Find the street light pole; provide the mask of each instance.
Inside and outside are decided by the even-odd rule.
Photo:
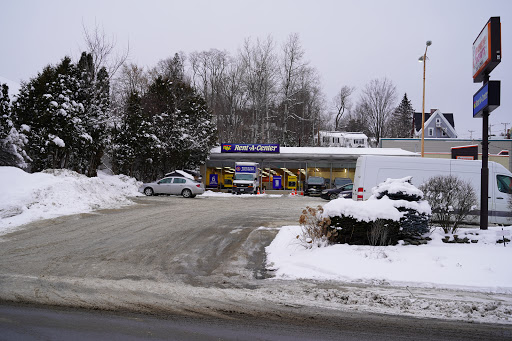
[[[424,157],[424,138],[425,130],[424,132],[425,116],[425,83],[426,67],[427,51],[428,47],[433,43],[430,40],[426,42],[426,47],[424,55],[419,58],[419,62],[423,62],[423,95],[422,114],[421,143],[421,157]]]

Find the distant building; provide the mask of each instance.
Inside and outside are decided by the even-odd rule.
[[[431,113],[425,113],[425,131],[424,138],[457,138],[458,136],[455,130],[454,119],[452,113],[443,113],[438,109],[431,109]],[[413,136],[417,137],[421,137],[422,113],[414,113],[413,120],[413,130],[414,128]]]
[[[315,146],[328,147],[334,147],[357,148],[368,148],[368,137],[364,133],[358,132],[350,132],[328,131],[319,131],[317,135],[315,136],[314,141]]]

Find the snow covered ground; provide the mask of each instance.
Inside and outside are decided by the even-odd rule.
[[[429,244],[420,246],[402,245],[382,247],[339,245],[306,248],[299,243],[297,237],[301,232],[301,226],[285,226],[280,228],[276,237],[267,248],[267,266],[276,276],[268,281],[290,280],[294,283],[291,287],[289,295],[284,291],[280,293],[271,292],[265,293],[265,297],[292,302],[310,300],[316,304],[341,304],[348,307],[378,312],[419,316],[463,319],[467,317],[479,321],[512,323],[512,272],[510,266],[512,259],[512,244],[503,245],[495,242],[512,231],[512,226],[500,227],[491,227],[486,232],[475,228],[464,228],[458,233],[459,237],[477,241],[469,244],[449,244],[441,242],[444,235],[440,229],[433,231]],[[80,213],[132,204],[130,197],[142,195],[136,190],[140,183],[126,176],[112,176],[100,172],[96,178],[89,178],[67,170],[59,170],[30,174],[13,167],[0,167],[0,235],[28,222],[70,214]],[[258,200],[282,196],[265,194],[235,196],[230,194],[207,191],[202,196],[209,197],[220,197],[224,200],[239,200],[243,198]],[[334,289],[311,290],[310,280],[343,283],[354,286],[352,290],[338,291]],[[294,200],[293,196],[283,196],[282,200]],[[298,290],[299,282],[305,288]],[[306,279],[296,283],[295,279]]]
[[[117,208],[134,203],[127,197],[139,196],[137,189],[140,184],[135,179],[122,175],[114,176],[108,175],[100,171],[97,177],[90,178],[68,170],[50,170],[38,173],[30,174],[20,169],[12,167],[0,167],[0,235],[7,232],[18,226],[38,220],[52,218],[65,215],[90,212],[99,209]]]
[[[445,236],[441,229],[436,229],[431,236],[432,240],[426,246],[402,245],[381,247],[377,246],[354,246],[343,244],[307,249],[299,243],[297,236],[301,233],[301,226],[284,226],[267,249],[267,264],[271,270],[275,270],[276,278],[297,279],[333,280],[356,283],[385,284],[404,287],[408,286],[432,288],[443,288],[512,294],[512,273],[510,269],[512,262],[512,244],[503,245],[495,242],[503,237],[501,227],[491,227],[486,231],[482,231],[478,228],[464,228],[459,230],[458,237],[478,241],[477,243],[463,244],[449,244],[442,241]],[[512,228],[508,226],[503,229],[509,232]]]

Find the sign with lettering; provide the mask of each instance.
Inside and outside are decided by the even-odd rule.
[[[210,174],[209,177],[209,185],[212,186],[218,186],[218,174]]]
[[[235,172],[238,173],[256,173],[256,166],[243,166],[237,165],[235,168]]]
[[[473,118],[482,117],[483,110],[486,110],[490,113],[495,109],[500,106],[500,81],[489,81],[477,91],[473,97]]]
[[[489,74],[501,61],[501,28],[500,17],[491,17],[482,30],[476,39],[473,44],[473,77],[474,83],[478,83],[484,81],[485,74]]]
[[[221,144],[221,153],[280,153],[280,144]]]

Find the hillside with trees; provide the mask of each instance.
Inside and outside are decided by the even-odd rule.
[[[212,147],[220,143],[278,143],[284,146],[312,146],[315,134],[322,130],[361,131],[377,142],[381,137],[407,137],[410,130],[413,107],[405,94],[399,107],[396,102],[396,86],[387,78],[369,80],[366,86],[359,90],[349,85],[342,86],[331,103],[327,103],[317,69],[308,61],[298,34],[291,34],[280,44],[271,37],[244,40],[236,53],[213,49],[188,53],[179,52],[149,68],[128,62],[128,51],[119,56],[113,56],[114,44],[97,28],[91,32],[85,30],[86,49],[76,62],[66,55],[56,65],[49,64],[34,77],[23,83],[17,97],[10,101],[6,86],[2,86],[0,101],[0,162],[34,171],[50,168],[67,168],[93,177],[98,167],[107,159],[114,172],[127,174],[140,179],[152,179],[176,168],[196,168],[206,160]]]

